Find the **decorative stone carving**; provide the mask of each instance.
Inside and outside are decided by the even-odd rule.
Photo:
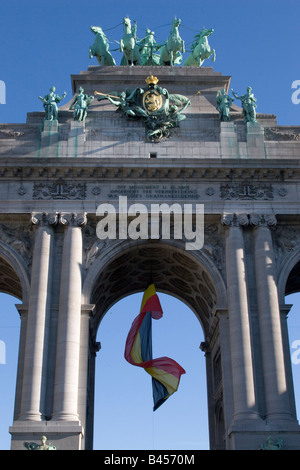
[[[77,213],[72,213],[70,214],[59,214],[59,223],[62,225],[68,225],[77,226],[81,227],[85,225],[87,221],[86,213],[82,213],[76,214]]]
[[[207,188],[205,192],[207,194],[205,195],[212,196],[215,194],[215,189],[211,187]]]
[[[288,192],[286,188],[284,187],[283,187],[279,189],[278,192],[279,196],[284,197],[286,196]]]
[[[211,256],[219,270],[221,269],[223,264],[223,257],[224,249],[222,237],[218,230],[218,224],[210,224],[205,226],[205,230],[204,239],[205,240],[203,249]]]
[[[276,226],[277,220],[275,214],[237,214],[224,214],[221,219],[221,223],[226,226],[246,226],[250,225],[257,226],[267,226],[271,227]]]
[[[46,224],[55,225],[59,224],[62,225],[69,225],[67,224],[73,225],[82,226],[86,224],[87,220],[86,213],[82,213],[78,214],[74,213],[63,214],[57,212],[53,214],[48,214],[44,212],[40,214],[35,213],[31,215],[31,220],[32,224],[37,225],[48,225]]]
[[[282,128],[273,127],[271,128],[266,128],[264,129],[265,135],[265,139],[271,141],[296,141],[300,140],[300,137],[299,128],[293,128],[287,129],[286,127]]]
[[[49,224],[52,225],[56,225],[58,222],[58,217],[59,217],[58,213],[50,214],[44,212],[40,214],[36,214],[36,213],[31,215],[31,223],[34,225],[45,225]]]
[[[21,225],[10,224],[6,224],[0,223],[0,240],[6,244],[12,247],[23,259],[29,268],[31,263],[32,245],[32,233],[29,227],[25,227]]]
[[[299,245],[300,241],[300,234],[298,229],[294,226],[278,225],[276,231],[276,235],[274,240],[275,242],[275,252],[278,258],[280,253],[286,253],[291,252]]]
[[[237,226],[241,225],[244,226],[249,225],[249,216],[246,214],[237,214],[233,213],[235,214],[224,214],[221,219],[221,223],[225,226]]]
[[[92,194],[97,196],[97,195],[101,194],[101,190],[102,191],[100,186],[98,185],[99,186],[95,186],[91,191]]]
[[[20,186],[17,192],[18,192],[19,195],[22,196],[26,194],[27,192],[28,191],[24,188],[23,183],[22,181],[20,185]]]
[[[272,200],[274,196],[273,195],[273,188],[271,184],[255,184],[247,182],[239,183],[229,183],[221,186],[220,190],[220,194],[221,198],[226,199],[232,200],[232,199],[236,200],[240,199],[245,200],[261,200],[259,199],[268,200]]]
[[[51,182],[35,183],[33,190],[33,199],[41,200],[48,200],[52,199],[56,200],[60,199],[65,200],[73,200],[84,199],[86,196],[86,183],[68,183],[59,181],[57,182]]]
[[[260,226],[267,226],[272,227],[276,226],[277,223],[276,216],[273,214],[260,215],[256,214],[250,214],[249,217],[249,221],[251,225]]]

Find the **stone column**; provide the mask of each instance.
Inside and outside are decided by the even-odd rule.
[[[47,325],[48,310],[50,306],[51,296],[52,247],[53,241],[53,229],[51,225],[56,223],[57,216],[49,217],[45,214],[32,216],[32,223],[38,226],[35,237],[32,265],[30,290],[28,310],[26,330],[26,342],[25,346],[22,391],[22,394],[19,419],[37,421],[43,419],[44,403],[46,387],[45,381],[46,377],[47,343],[48,336]]]
[[[16,307],[19,313],[21,322],[20,333],[19,347],[18,358],[17,379],[16,384],[15,405],[14,410],[14,421],[20,418],[21,411],[22,395],[23,372],[24,368],[24,361],[26,342],[26,330],[28,311],[28,305],[20,304],[16,304]]]
[[[284,419],[291,418],[291,412],[289,404],[286,379],[283,348],[280,313],[277,288],[275,274],[275,264],[272,238],[269,226],[276,226],[276,219],[274,215],[264,216],[255,216],[252,216],[252,223],[257,226],[255,233],[255,265],[257,289],[257,295],[262,357],[265,391],[266,413],[268,419]]]
[[[83,249],[82,240],[82,231],[81,227],[86,223],[86,214],[80,215],[73,214],[69,217],[61,216],[60,221],[67,226],[65,230],[63,248],[60,292],[58,322],[55,377],[54,394],[54,403],[52,420],[70,422],[79,421],[78,412],[78,393],[79,371],[80,343],[81,305],[82,279],[82,253]]]
[[[93,310],[95,306],[94,304],[89,304],[87,305],[82,305],[81,310],[81,319],[80,342],[80,361],[79,374],[78,397],[78,413],[82,426],[86,431],[86,417],[87,411],[88,389],[89,358],[90,327],[90,319],[93,313]]]
[[[232,375],[234,406],[234,421],[257,418],[258,414],[255,394],[250,329],[246,267],[243,234],[240,224],[248,224],[247,217],[233,215],[223,217],[223,223],[229,226],[226,238],[226,272],[227,282],[230,343],[232,367]]]

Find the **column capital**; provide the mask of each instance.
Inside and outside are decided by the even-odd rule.
[[[222,225],[231,227],[234,226],[238,227],[241,226],[248,226],[249,224],[249,215],[244,213],[240,214],[233,213],[229,213],[227,214],[223,214],[221,220]]]
[[[277,220],[275,214],[265,214],[249,213],[251,214],[244,213],[240,214],[232,213],[223,214],[221,220],[222,225],[227,226],[237,226],[235,227],[244,226],[250,226],[269,227],[273,227],[277,225]]]
[[[30,222],[34,225],[44,226],[51,225],[55,226],[58,222],[58,213],[54,213],[50,214],[46,212],[41,212],[43,213],[32,213]]]
[[[81,227],[85,225],[86,225],[87,221],[86,212],[81,212],[83,213],[60,213],[59,216],[59,223],[62,225],[67,225],[77,227]]]
[[[258,214],[254,213],[249,215],[251,225],[261,227],[275,227],[277,224],[276,214]]]
[[[57,212],[53,213],[42,212],[40,213],[32,212],[30,221],[34,225],[45,226],[50,225],[54,226],[58,224],[61,225],[77,226],[79,227],[84,226],[87,222],[86,212],[78,213],[61,213]]]

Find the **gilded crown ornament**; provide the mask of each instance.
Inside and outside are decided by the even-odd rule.
[[[148,85],[152,84],[156,85],[158,82],[159,81],[157,77],[152,75],[150,76],[148,76],[145,81]]]

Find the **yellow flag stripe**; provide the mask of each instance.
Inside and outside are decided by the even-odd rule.
[[[154,284],[152,284],[148,286],[148,287],[145,291],[143,297],[141,307],[141,312],[148,299],[152,296],[156,294],[156,292]]]
[[[138,364],[143,362],[143,360],[141,354],[141,340],[139,332],[138,332],[134,341],[131,351],[131,356],[134,362]]]
[[[161,369],[155,367],[151,367],[149,368],[145,368],[146,372],[163,384],[167,390],[169,394],[170,395],[177,391],[179,382],[178,378],[177,378],[173,375],[168,373]]]

